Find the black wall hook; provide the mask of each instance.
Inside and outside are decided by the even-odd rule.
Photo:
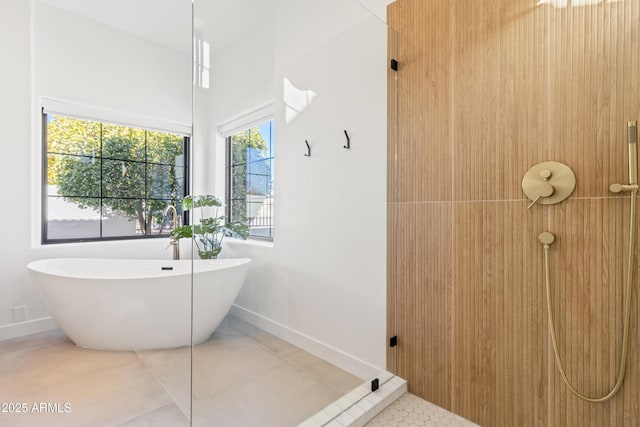
[[[347,141],[347,145],[344,146],[345,149],[350,149],[350,138],[348,133],[347,130],[344,130],[344,133],[346,137]]]
[[[305,143],[307,147],[307,154],[305,154],[306,157],[310,157],[311,155],[311,148],[307,140],[305,140]]]

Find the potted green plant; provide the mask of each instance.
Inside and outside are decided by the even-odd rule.
[[[220,200],[216,197],[212,195],[198,195],[196,196],[186,196],[182,201],[182,207],[184,211],[192,210],[195,208],[200,208],[200,218],[198,224],[181,226],[174,229],[171,233],[171,237],[176,239],[187,238],[193,238],[196,245],[198,254],[201,259],[212,259],[216,258],[222,249],[222,243],[225,236],[231,236],[246,239],[249,234],[249,229],[246,224],[239,222],[227,222],[224,215],[218,215],[219,209],[223,206]],[[214,209],[214,216],[205,216],[205,210]]]

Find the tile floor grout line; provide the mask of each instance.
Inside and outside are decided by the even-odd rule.
[[[246,333],[240,329],[230,324],[228,326],[233,329],[242,334],[253,341],[257,344],[267,349],[271,353],[276,356],[282,359],[286,359],[273,349],[267,345],[257,340],[250,335]],[[275,336],[276,335],[269,334],[298,349],[294,353],[298,353],[303,350],[295,346],[287,341]],[[232,316],[241,322],[245,322],[252,327],[257,329],[268,334],[269,333],[237,317]]]
[[[171,403],[167,403],[159,407],[145,412],[134,416],[133,417],[128,419],[121,423],[115,425],[112,427],[121,427],[130,422],[135,421],[135,420],[148,415],[154,412],[169,406],[174,405],[179,409],[182,414],[184,414],[184,413],[175,402]]]
[[[324,377],[319,377],[311,371],[296,363],[290,359],[291,356],[284,357],[274,350],[265,344],[255,339],[241,330],[230,324],[228,326],[246,336],[259,345],[265,348],[273,355],[293,366],[312,376],[312,377],[331,389],[342,395],[347,394],[342,390],[340,390],[325,380]],[[366,383],[366,381],[349,372],[343,370],[344,372],[357,378]],[[329,363],[322,359],[308,352],[306,352],[324,362]],[[296,354],[305,351],[299,348],[294,354]],[[277,338],[295,347],[295,346],[287,341],[277,337]],[[262,331],[262,330],[246,322],[251,326]],[[244,322],[244,320],[238,318],[238,320]],[[338,369],[342,369],[337,367],[336,367]]]
[[[342,396],[349,393],[338,389],[324,380],[324,377],[320,377],[315,374],[311,371],[296,363],[288,359],[283,359],[288,363],[304,372],[308,374],[334,391],[338,393]],[[349,374],[354,376],[356,376],[346,371],[345,371]],[[363,380],[364,384],[367,382]],[[353,388],[357,388],[357,386]]]
[[[161,381],[153,370],[138,353],[139,352],[135,351],[134,352],[136,356],[142,363],[156,381],[162,388],[173,403],[179,409],[181,413],[183,413],[188,420],[190,420],[189,414],[186,414],[179,404],[178,402],[165,384]],[[154,411],[159,409],[170,404],[166,404],[154,409]],[[190,396],[190,400],[193,398]]]
[[[325,377],[318,376],[317,374],[310,370],[306,368],[302,365],[286,357],[287,358],[283,358],[285,361],[307,373],[322,383],[326,385],[343,396],[352,390],[346,392],[338,389],[333,385],[326,381]],[[346,373],[358,379],[358,380],[362,382],[351,389],[356,388],[363,384],[366,384],[368,381],[357,376],[326,361],[312,354],[307,352],[309,354],[317,358],[322,362],[326,363],[337,369],[340,369]]]

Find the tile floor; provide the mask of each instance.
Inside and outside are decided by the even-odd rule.
[[[460,427],[478,427],[477,425],[436,405],[426,401],[414,395],[407,393],[388,407],[366,425],[368,427],[437,427],[443,426]]]
[[[178,427],[189,426],[187,415],[192,404],[194,426],[239,427],[294,426],[361,384],[363,380],[333,366],[328,363],[234,317],[228,316],[209,340],[193,348],[193,399],[191,403],[190,348],[137,352],[115,352],[86,350],[73,345],[61,331],[52,331],[0,342],[0,402],[28,403],[28,413],[0,413],[0,426],[75,426]],[[33,411],[33,404],[43,402],[54,404],[43,413]],[[64,403],[71,403],[71,412],[64,413]]]

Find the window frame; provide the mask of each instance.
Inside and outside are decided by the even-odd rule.
[[[233,131],[233,133],[228,133],[225,137],[225,213],[226,221],[231,222],[232,196],[232,185],[233,181],[232,176],[232,140],[234,135],[250,128],[254,126],[258,126],[265,123],[271,122],[272,130],[272,142],[274,148],[275,146],[275,122],[274,117],[267,117],[250,125],[238,128]],[[249,235],[246,239],[251,240],[265,242],[274,242],[275,232],[275,224],[272,220],[271,228],[273,229],[270,237],[266,236]],[[272,151],[270,159],[273,161],[276,158]],[[270,178],[273,179],[273,174]]]
[[[165,239],[169,237],[170,232],[152,235],[108,236],[53,239],[48,238],[48,127],[48,123],[47,116],[53,115],[97,122],[102,126],[106,123],[120,126],[124,126],[147,131],[157,131],[182,136],[183,142],[184,164],[184,175],[183,198],[189,195],[191,184],[190,173],[191,165],[191,136],[164,130],[157,130],[129,123],[121,123],[103,119],[85,117],[75,114],[46,112],[42,107],[41,114],[41,151],[42,155],[41,186],[41,236],[40,243],[43,245],[111,241],[139,240],[156,239],[160,238]],[[182,220],[182,225],[189,225],[190,221],[189,211],[183,211],[181,216]],[[152,164],[145,160],[144,165]],[[102,188],[102,176],[100,184]]]

